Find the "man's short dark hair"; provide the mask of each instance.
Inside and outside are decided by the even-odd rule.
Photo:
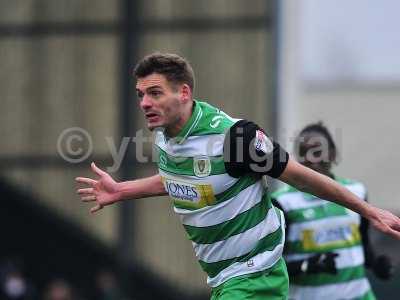
[[[140,61],[139,61],[134,70],[134,75],[138,78],[142,78],[155,73],[159,74],[164,75],[169,82],[177,84],[187,84],[193,92],[195,85],[194,72],[189,62],[184,58],[178,55],[174,54],[166,53],[161,53],[157,52],[146,56]]]
[[[332,162],[337,163],[338,150],[331,134],[327,127],[324,125],[322,121],[320,121],[316,123],[312,123],[303,128],[297,137],[295,142],[296,148],[299,152],[299,146],[301,142],[301,136],[307,133],[315,133],[313,132],[320,134],[325,137],[328,143],[329,148],[328,150],[330,155],[330,159],[332,159]]]

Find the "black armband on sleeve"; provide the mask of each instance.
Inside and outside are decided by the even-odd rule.
[[[259,126],[252,122],[245,120],[241,120],[231,127],[225,138],[224,145],[224,159],[225,167],[229,175],[235,177],[239,177],[244,174],[249,173],[260,175],[267,175],[276,178],[280,176],[286,167],[289,156],[287,152],[277,143],[272,141],[263,131]]]

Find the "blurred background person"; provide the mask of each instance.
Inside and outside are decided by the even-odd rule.
[[[48,285],[44,292],[44,300],[78,300],[80,299],[73,290],[70,284],[66,281],[62,279],[53,279]]]
[[[10,260],[8,260],[0,266],[0,300],[33,300],[37,299],[35,289],[33,285],[23,273],[23,269],[20,263]]]
[[[123,300],[128,299],[123,294],[119,286],[118,287],[117,279],[115,275],[112,271],[106,270],[100,270],[96,275],[96,280],[97,294],[96,299],[101,300]]]
[[[370,242],[368,231],[369,227],[368,220],[349,210],[339,205],[299,191],[292,187],[287,186],[272,194],[274,204],[283,210],[286,218],[287,225],[285,251],[285,257],[290,278],[290,299],[300,300],[323,299],[329,300],[342,299],[362,299],[369,300],[376,299],[366,275],[365,267],[370,268],[378,278],[387,280],[391,277],[393,269],[389,258],[383,255],[377,256]],[[335,180],[361,198],[367,201],[367,191],[362,183],[355,181],[338,177],[332,171],[332,166],[337,160],[337,148],[333,139],[327,128],[321,123],[307,125],[296,138],[295,149],[298,161],[304,165]]]

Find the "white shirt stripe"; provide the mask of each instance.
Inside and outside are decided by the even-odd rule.
[[[321,287],[313,287],[309,286],[305,287],[292,284],[290,286],[289,300],[293,300],[315,299],[334,300],[338,300],[355,299],[362,296],[370,290],[370,284],[366,278],[365,278],[355,280],[343,283],[335,284],[328,284]]]
[[[232,219],[261,202],[264,189],[261,182],[253,185],[243,190],[233,198],[218,204],[207,209],[203,209],[194,211],[187,210],[174,207],[175,212],[179,214],[183,224],[198,227],[204,227],[216,225]]]
[[[181,144],[176,143],[174,139],[171,139],[166,142],[164,139],[157,139],[157,145],[164,151],[168,154],[172,156],[186,157],[205,156],[213,157],[222,155],[223,151],[223,147],[225,136],[225,134],[212,134],[214,135],[193,136],[189,136],[185,141],[185,143]]]
[[[292,241],[296,241],[300,239],[304,230],[318,230],[318,231],[332,228],[342,226],[346,226],[352,224],[360,225],[360,219],[358,215],[355,216],[351,215],[345,215],[343,216],[337,216],[330,218],[326,218],[299,223],[294,223],[290,224],[290,229],[288,233],[287,239],[292,242]]]
[[[284,244],[285,231],[284,218],[282,212],[280,217],[281,221],[282,238],[282,242],[275,247],[272,251],[266,251],[255,256],[251,258],[251,264],[250,261],[246,262],[238,262],[231,265],[223,270],[216,276],[212,278],[208,277],[207,282],[211,287],[215,287],[223,283],[229,279],[233,277],[259,272],[272,267],[277,261],[281,258]]]
[[[286,212],[297,209],[303,209],[310,208],[322,205],[326,203],[326,201],[321,199],[315,198],[309,199],[305,198],[302,192],[296,192],[290,192],[286,194],[284,194],[278,197],[277,200],[282,207]]]
[[[231,237],[225,240],[210,244],[199,244],[193,243],[195,253],[198,259],[207,263],[211,263],[238,257],[247,253],[254,249],[259,240],[278,229],[280,225],[279,217],[278,217],[274,208],[270,208],[268,212],[266,218],[256,226],[240,234]]]

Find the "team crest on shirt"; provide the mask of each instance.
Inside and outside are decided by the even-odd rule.
[[[198,177],[205,177],[210,175],[211,173],[211,162],[209,157],[205,156],[201,156],[197,157],[194,157],[193,162],[193,166],[195,175]]]

